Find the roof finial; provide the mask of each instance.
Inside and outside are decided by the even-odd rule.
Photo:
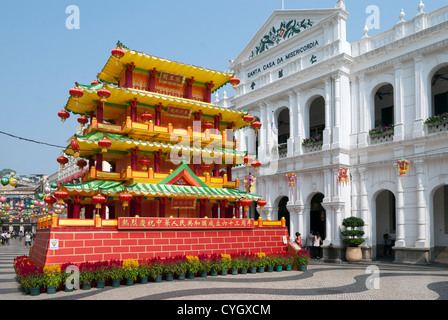
[[[425,6],[423,2],[423,1],[420,0],[418,7],[418,15],[425,13],[423,11],[423,10]]]
[[[345,2],[344,0],[338,0],[336,3],[335,8],[344,10],[346,9]]]
[[[366,24],[363,30],[364,35],[363,38],[368,38],[368,33],[369,29],[367,25]]]
[[[398,23],[400,23],[405,22],[404,17],[405,19],[406,13],[405,15],[404,9],[401,9],[399,16],[399,20],[400,19]]]

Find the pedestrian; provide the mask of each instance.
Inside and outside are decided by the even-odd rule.
[[[392,248],[394,244],[394,239],[390,234],[386,233],[383,236],[384,242],[384,246],[383,257],[392,257]]]
[[[31,236],[29,232],[26,232],[25,239],[25,245],[26,247],[28,243],[30,247],[31,245]]]
[[[315,256],[315,252],[313,244],[314,240],[314,233],[312,229],[308,235],[307,234],[306,243],[306,248],[309,252],[311,258],[314,258]]]
[[[10,245],[9,244],[11,236],[11,233],[10,232],[6,232],[5,239],[6,237],[6,244]]]
[[[303,249],[302,248],[302,241],[301,234],[298,232],[296,232],[296,237],[295,241],[299,247],[299,250]]]
[[[322,239],[319,232],[316,232],[316,233],[313,239],[313,245],[315,257],[316,259],[320,259],[322,256],[321,251]]]
[[[6,240],[5,239],[5,234],[3,230],[0,235],[1,244],[4,245]]]

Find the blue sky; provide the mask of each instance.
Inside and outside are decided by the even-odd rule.
[[[57,171],[59,166],[56,160],[62,149],[12,138],[4,133],[59,146],[65,146],[68,139],[75,133],[77,122],[73,114],[63,125],[57,115],[68,100],[68,91],[76,82],[89,84],[103,67],[118,40],[130,48],[173,60],[218,70],[228,70],[229,59],[235,59],[274,10],[282,8],[282,0],[229,0],[223,1],[189,0],[170,0],[158,1],[148,0],[108,1],[64,0],[25,1],[0,1],[0,38],[3,44],[0,51],[1,70],[0,87],[1,132],[0,137],[0,170],[4,168],[14,169],[19,175],[38,174],[51,174]],[[346,0],[346,9],[350,14],[347,27],[347,40],[353,42],[361,38],[368,14],[365,9],[370,5],[376,5],[380,11],[380,29],[370,31],[368,35],[374,35],[390,28],[397,23],[400,10],[404,9],[406,16],[405,20],[412,19],[417,12],[418,0]],[[284,0],[284,9],[333,8],[337,0],[304,1],[300,0]],[[69,16],[65,8],[74,4],[80,9],[80,29],[66,29],[66,20]],[[431,12],[447,4],[445,0],[424,0],[425,12]],[[229,84],[225,88],[229,96],[234,94]]]

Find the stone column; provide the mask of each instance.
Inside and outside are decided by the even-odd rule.
[[[368,123],[368,114],[369,114],[366,100],[365,77],[365,73],[361,73],[358,75],[359,83],[359,119],[360,119],[359,123],[358,146],[359,148],[367,147],[368,143],[368,131],[370,127]]]
[[[269,127],[269,123],[267,120],[266,110],[266,106],[262,103],[259,108],[260,112],[260,122],[262,123],[262,127],[259,129],[258,134],[259,143],[258,150],[258,155],[261,162],[265,161],[266,155],[266,151],[267,139],[266,141],[267,133],[267,128]]]
[[[403,89],[402,85],[403,79],[403,68],[401,60],[397,60],[394,65],[395,71],[395,81],[393,91],[394,89],[394,120],[395,124],[394,129],[394,141],[402,141],[404,138],[404,124]]]
[[[300,89],[296,89],[295,91],[294,89],[295,94],[295,98],[296,104],[294,107],[296,110],[297,118],[297,122],[295,127],[296,129],[296,136],[294,140],[295,142],[294,150],[294,154],[295,156],[300,155],[303,153],[302,148],[302,141],[306,136],[306,134],[304,130],[305,126],[304,125],[303,112],[301,106],[301,93]]]
[[[295,123],[297,108],[294,107],[294,100],[295,96],[293,92],[288,92],[289,102],[289,132],[290,136],[287,142],[287,151],[288,157],[292,157],[294,154],[294,147],[295,131],[296,123]]]
[[[325,217],[326,221],[325,224],[326,232],[326,236],[324,240],[323,238],[323,243],[324,245],[328,245],[333,243],[333,219],[334,221],[333,208],[331,202],[322,202],[322,206],[325,210]],[[325,197],[324,200],[325,201]]]
[[[426,230],[426,222],[427,212],[425,202],[424,191],[425,189],[423,184],[424,178],[424,159],[419,159],[414,162],[415,163],[417,183],[416,197],[417,199],[417,240],[414,247],[427,247]]]
[[[400,247],[405,247],[405,225],[404,206],[404,202],[403,197],[404,199],[402,183],[402,179],[397,173],[396,180],[397,189],[396,194],[397,194],[396,199],[396,237],[395,246]]]
[[[365,233],[365,243],[367,246],[371,246],[371,242],[370,221],[369,216],[368,197],[366,189],[366,182],[367,180],[366,175],[366,171],[367,171],[366,167],[360,167],[359,166],[358,171],[360,175],[360,194],[361,200],[360,198],[361,208],[360,216],[364,221],[364,225],[363,230]]]
[[[326,150],[330,149],[331,141],[331,87],[331,80],[330,78],[326,78],[324,79],[325,89],[325,98],[324,96],[325,102],[325,128],[323,132],[323,143],[322,150]]]
[[[341,137],[340,138],[341,131],[340,133],[341,127],[341,74],[337,74],[333,76],[334,86],[334,127],[332,131],[332,146],[337,149],[340,145],[340,141]]]
[[[417,54],[414,58],[415,90],[414,88],[415,96],[415,118],[413,126],[413,138],[423,137],[424,133],[424,121],[429,115],[428,111],[428,107],[426,103],[425,96],[428,96],[427,92],[430,88],[424,83],[423,78],[423,58],[422,54]]]

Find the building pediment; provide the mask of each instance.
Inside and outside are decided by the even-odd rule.
[[[232,65],[236,65],[262,55],[265,55],[267,51],[293,38],[298,36],[311,29],[327,18],[340,11],[340,9],[315,9],[311,10],[275,10],[243,50],[237,58],[233,61]]]

